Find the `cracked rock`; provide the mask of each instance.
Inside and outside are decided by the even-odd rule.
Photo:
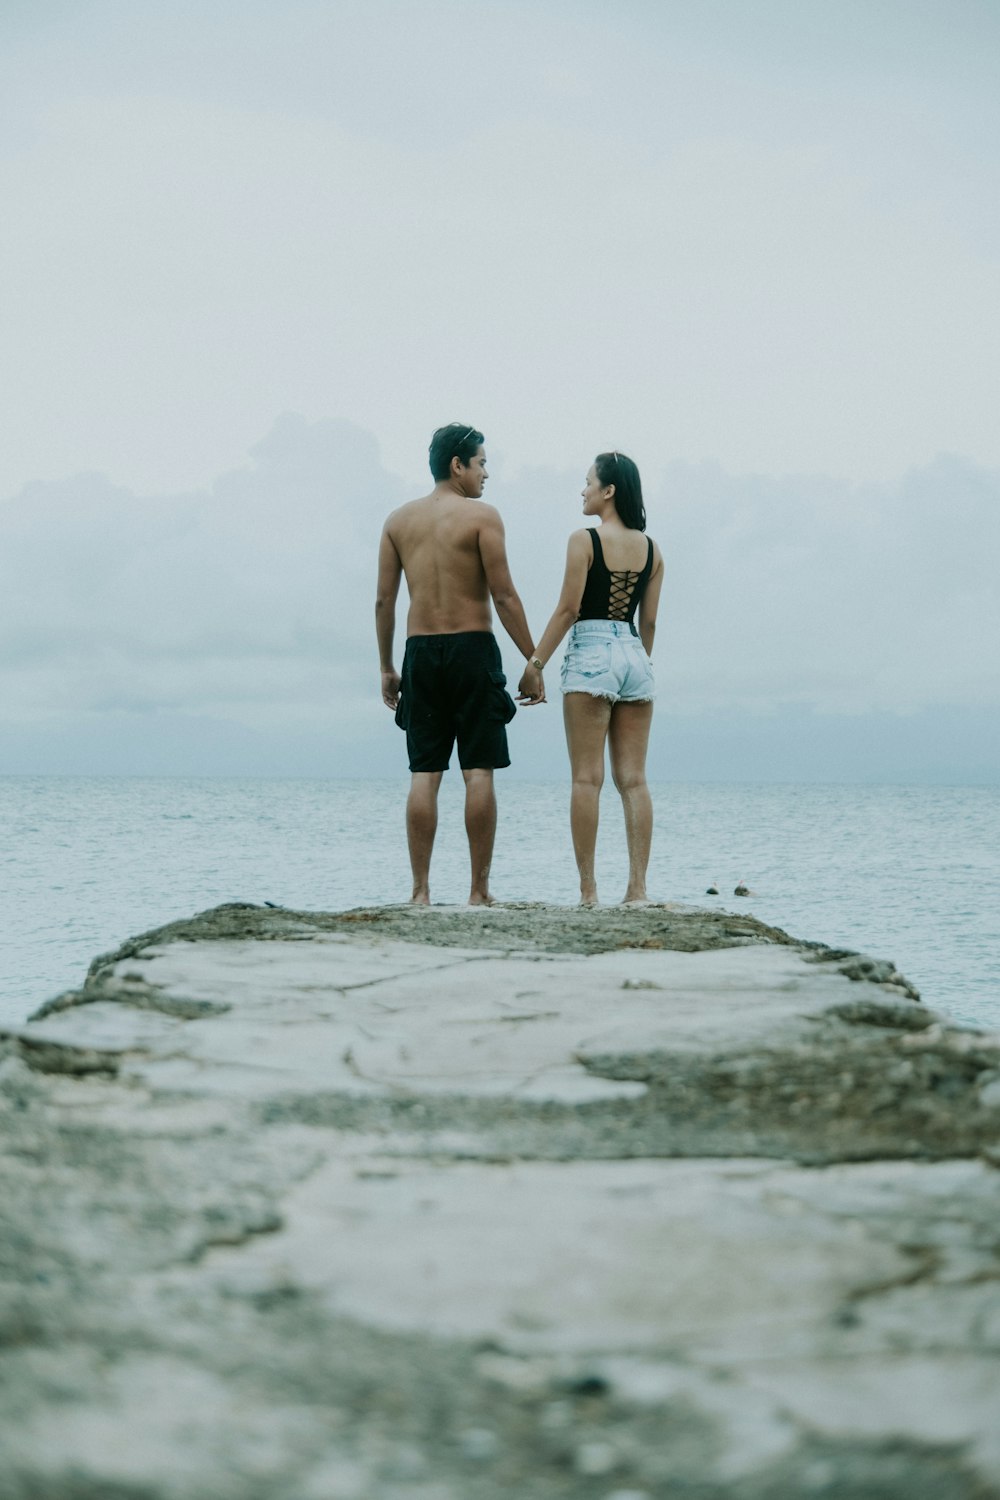
[[[1,1500],[438,1500],[655,1500],[684,1492],[712,1499],[983,1500],[1000,1495],[1000,1430],[995,1417],[1000,1354],[1000,1040],[928,1011],[892,964],[795,940],[746,916],[670,908],[584,911],[522,906],[478,912],[390,908],[332,915],[231,904],[132,939],[94,962],[85,981],[0,1037]]]

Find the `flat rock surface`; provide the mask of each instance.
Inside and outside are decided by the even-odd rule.
[[[952,1025],[925,1007],[891,963],[799,942],[744,915],[676,909],[388,908],[330,916],[232,905],[144,934],[95,962],[82,989],[57,998],[0,1040],[3,1254],[0,1284],[0,1500],[353,1500],[716,1497],[1000,1497],[1000,1038]]]

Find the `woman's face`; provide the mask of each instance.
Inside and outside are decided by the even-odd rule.
[[[612,487],[603,485],[598,479],[595,466],[591,465],[586,477],[585,486],[581,493],[584,501],[583,510],[585,515],[599,514],[603,509]]]

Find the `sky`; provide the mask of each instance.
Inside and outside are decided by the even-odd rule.
[[[6,0],[0,11],[0,363],[0,772],[352,775],[404,773],[403,741],[380,703],[371,613],[378,532],[388,509],[427,488],[426,443],[442,421],[469,421],[487,433],[488,498],[504,514],[514,575],[537,636],[554,606],[584,474],[596,450],[614,446],[636,457],[667,572],[656,660],[659,694],[650,774],[683,779],[1000,780],[1000,6],[993,0],[618,0],[482,0],[281,0]],[[514,721],[515,775],[564,775],[558,702]]]

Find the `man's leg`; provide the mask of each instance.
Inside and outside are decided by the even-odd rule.
[[[581,692],[568,692],[563,697],[565,728],[572,775],[571,809],[571,831],[580,880],[581,905],[595,905],[597,901],[595,858],[600,793],[604,777],[605,746],[612,706],[609,701]]]
[[[629,857],[629,880],[623,903],[644,901],[646,897],[646,876],[651,844],[653,821],[652,803],[646,780],[646,758],[653,708],[652,702],[618,702],[612,710],[609,734],[609,746],[612,775],[622,800]]]
[[[407,837],[413,880],[411,902],[415,904],[430,904],[429,883],[429,871],[438,818],[438,794],[443,772],[412,772],[406,812]]]
[[[465,825],[469,844],[471,871],[470,905],[489,905],[494,901],[488,886],[495,838],[497,815],[493,769],[463,769],[466,790],[465,807]]]

